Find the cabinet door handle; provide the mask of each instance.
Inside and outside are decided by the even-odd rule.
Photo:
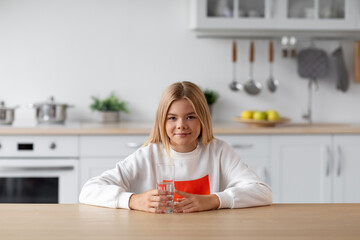
[[[337,148],[337,176],[339,177],[341,175],[342,169],[342,153],[340,145],[338,145]]]
[[[232,144],[231,146],[235,149],[248,149],[253,148],[253,144]]]
[[[142,146],[142,144],[140,143],[132,142],[128,142],[126,145],[126,147],[131,148],[136,148],[136,149]]]
[[[331,161],[331,154],[330,147],[328,146],[326,146],[326,154],[327,158],[326,165],[326,176],[328,177],[330,175]]]

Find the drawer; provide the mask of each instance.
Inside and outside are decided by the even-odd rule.
[[[233,148],[239,155],[240,157],[255,156],[260,157],[264,157],[268,158],[270,151],[270,140],[269,136],[258,136],[240,135],[242,136],[236,135],[219,135],[215,136],[215,137],[224,141],[225,141],[230,144]]]
[[[123,135],[119,136],[80,136],[80,153],[81,157],[122,157],[130,155],[143,145],[147,139],[148,135]]]
[[[22,158],[33,157],[78,157],[79,153],[78,142],[78,136],[0,136],[0,158],[9,157],[18,157]]]

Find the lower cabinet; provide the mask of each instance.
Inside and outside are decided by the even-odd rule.
[[[312,203],[329,202],[331,201],[329,188],[331,183],[330,170],[330,154],[331,136],[272,136],[271,143],[271,160],[272,158],[271,172],[273,183],[272,188],[273,192],[274,202],[287,203]]]
[[[302,136],[296,135],[288,136],[271,136],[271,174],[273,183],[272,185],[275,203],[301,203],[360,202],[360,190],[358,186],[360,182],[360,136],[342,135],[304,135]]]
[[[115,136],[80,136],[80,163],[81,167],[80,176],[80,184],[82,188],[86,181],[95,176],[97,176],[107,170],[114,168],[117,162],[124,160],[128,156],[137,150],[147,139],[148,135],[119,135]]]
[[[333,189],[333,202],[338,203],[360,203],[360,140],[360,136],[338,135],[333,138],[334,164],[333,163],[332,173],[334,178]]]
[[[104,172],[108,170],[112,169],[117,165],[115,164],[126,157],[124,156],[115,158],[101,157],[91,157],[81,158],[80,163],[81,161],[80,174],[80,190],[82,187],[86,182],[88,180],[93,177],[101,175]]]
[[[268,184],[271,185],[270,170],[270,157],[269,159],[270,151],[270,136],[263,135],[261,136],[239,135],[217,135],[216,138],[223,140],[231,145],[232,147],[246,164],[253,170],[254,170],[261,179]]]
[[[254,170],[262,179],[272,187],[274,199],[274,203],[360,203],[360,149],[360,135],[326,135],[216,135],[216,137],[229,143],[248,166]],[[116,163],[124,159],[139,148],[147,139],[148,135],[119,135],[115,136],[80,136],[80,187],[89,179],[115,167]]]

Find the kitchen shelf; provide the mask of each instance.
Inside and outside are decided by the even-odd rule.
[[[277,31],[275,30],[271,31],[267,31],[265,30],[260,32],[258,31],[243,31],[239,32],[235,31],[207,31],[197,32],[196,35],[197,38],[227,39],[237,39],[260,40],[280,40],[284,36],[293,36],[300,40],[304,39],[305,40],[328,41],[343,41],[341,40],[355,41],[360,40],[360,33],[355,31],[349,32],[319,32],[313,33],[315,32],[295,31]]]

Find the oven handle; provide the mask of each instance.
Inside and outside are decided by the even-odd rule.
[[[40,167],[42,166],[26,167],[17,167],[11,166],[13,167],[0,167],[0,171],[51,171],[68,170],[73,170],[74,168],[74,166],[53,166],[55,167],[48,166]]]

